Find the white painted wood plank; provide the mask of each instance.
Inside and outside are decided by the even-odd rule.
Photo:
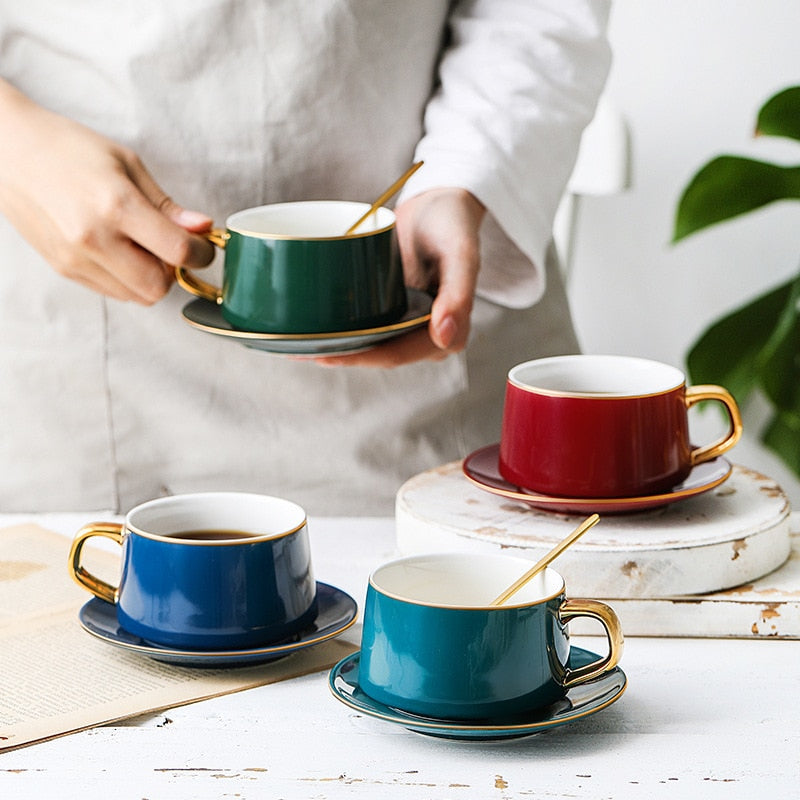
[[[626,598],[670,597],[711,592],[752,582],[785,564],[790,552],[789,503],[779,486],[768,477],[736,465],[725,483],[702,495],[656,509],[629,514],[603,515],[600,523],[561,556],[554,566],[566,577],[568,591],[575,596]],[[396,506],[397,542],[402,553],[441,551],[508,552],[536,561],[576,526],[580,517],[539,510],[489,493],[471,484],[463,475],[459,461],[414,476],[398,492]]]
[[[622,662],[631,683],[623,699],[600,714],[539,736],[502,744],[458,743],[434,740],[355,714],[328,695],[324,673],[220,698],[140,721],[140,726],[103,728],[7,754],[0,759],[0,790],[5,798],[84,798],[89,786],[94,796],[114,796],[117,800],[207,798],[341,798],[453,800],[531,798],[705,798],[786,800],[796,797],[800,738],[800,642],[638,639],[630,641]]]
[[[800,641],[712,639],[630,638],[621,663],[629,679],[629,689],[619,701],[601,713],[535,737],[500,744],[440,742],[352,712],[329,695],[325,673],[222,697],[118,725],[92,730],[0,756],[0,798],[7,799],[113,797],[117,800],[223,798],[306,800],[528,800],[534,798],[602,800],[640,800],[644,798],[723,800],[795,800],[800,779]],[[395,524],[392,519],[311,520],[312,548],[320,577],[362,599],[369,571],[395,555]],[[598,639],[575,637],[575,645],[598,648]]]

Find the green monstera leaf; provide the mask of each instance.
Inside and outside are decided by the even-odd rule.
[[[800,299],[800,275],[783,288],[789,288],[784,306],[777,316],[775,325],[769,339],[759,354],[756,367],[760,384],[768,397],[778,410],[800,415],[800,315],[798,311],[798,303]]]
[[[778,319],[783,312],[790,296],[793,282],[789,282],[759,297],[742,307],[733,311],[715,322],[705,330],[693,345],[687,356],[687,367],[693,383],[715,383],[726,387],[742,406],[759,380],[762,353],[773,335]]]
[[[766,135],[786,137],[800,141],[800,87],[790,87],[780,92],[769,99],[759,111],[755,131],[756,135]]]
[[[762,434],[762,440],[766,446],[774,452],[796,475],[800,476],[800,422],[800,418],[795,414],[777,413],[772,419]]]
[[[693,383],[716,383],[728,387],[741,406],[754,389],[759,388],[772,406],[773,414],[762,434],[762,440],[796,475],[800,476],[800,272],[797,276],[729,313],[706,329],[687,353],[687,368]],[[722,155],[711,160],[694,175],[679,199],[673,231],[673,243],[702,230],[778,201],[800,199],[800,166],[782,165],[731,155]],[[800,87],[791,87],[772,96],[758,112],[755,135],[777,136],[800,141]]]
[[[737,156],[724,155],[714,159],[698,171],[687,186],[679,202],[674,228],[673,243],[705,228],[755,210],[773,202],[788,199],[800,199],[800,166],[787,167]]]

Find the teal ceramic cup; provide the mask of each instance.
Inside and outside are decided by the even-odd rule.
[[[406,291],[394,234],[395,214],[387,208],[378,208],[351,235],[344,232],[369,209],[369,204],[343,201],[304,201],[263,206],[239,211],[228,218],[225,230],[213,230],[206,236],[225,251],[222,288],[215,287],[184,267],[176,267],[177,282],[187,291],[220,306],[222,315],[235,329],[272,334],[315,334],[368,329],[395,323],[407,310]]]
[[[100,599],[116,605],[118,622],[125,631],[157,644],[189,649],[227,650],[261,646],[288,639],[313,623],[316,616],[316,584],[313,576],[305,510],[288,500],[255,494],[228,492],[212,492],[164,497],[138,505],[127,514],[124,523],[97,522],[84,526],[74,537],[68,562],[73,579]],[[122,546],[122,561],[119,583],[115,586],[91,573],[83,564],[83,548],[92,537],[105,537]]]
[[[469,553],[415,555],[376,568],[369,580],[364,614],[358,683],[362,691],[382,704],[425,717],[454,720],[498,720],[543,707],[563,697],[572,686],[592,680],[615,667],[622,653],[623,638],[619,621],[610,607],[596,600],[566,599],[564,579],[550,568],[543,571],[502,606],[491,607],[491,602],[532,566],[528,560],[501,555]],[[570,649],[567,622],[580,615],[598,620],[608,636],[608,654],[574,671],[567,667]]]

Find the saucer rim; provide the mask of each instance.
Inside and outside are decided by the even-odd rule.
[[[309,342],[342,339],[357,339],[369,336],[398,332],[419,326],[430,320],[433,298],[426,292],[406,286],[406,291],[409,307],[405,314],[396,322],[385,325],[359,329],[310,333],[280,333],[247,331],[235,329],[222,317],[218,304],[204,298],[194,298],[183,306],[182,315],[187,322],[196,329],[216,335],[237,339],[260,341],[291,342]],[[221,327],[193,320],[186,313],[190,307],[207,307],[219,311],[222,322],[227,327]],[[428,308],[426,312],[418,313],[411,307],[413,300],[420,300],[420,305]]]
[[[496,451],[499,459],[500,442],[475,449],[462,460],[462,471],[466,478],[476,486],[490,493],[545,508],[573,508],[579,511],[597,507],[612,507],[627,510],[632,510],[669,504],[710,491],[720,485],[730,477],[733,468],[732,463],[722,456],[697,465],[692,469],[718,463],[724,467],[722,473],[702,485],[680,490],[679,488],[688,478],[676,486],[674,490],[664,493],[628,497],[574,498],[566,496],[548,495],[525,490],[509,482],[498,473],[497,483],[505,484],[508,488],[491,485],[477,477],[475,471],[470,472],[469,462],[490,451]]]
[[[86,615],[101,604],[103,608],[113,608],[113,605],[96,597],[91,598],[78,611],[78,620],[83,630],[97,639],[113,646],[161,660],[173,659],[177,663],[187,664],[191,662],[211,664],[216,661],[249,661],[261,658],[271,660],[298,650],[315,645],[339,636],[355,624],[358,617],[358,606],[355,600],[345,591],[329,584],[316,581],[317,592],[324,588],[332,591],[331,606],[337,602],[349,603],[351,607],[343,616],[344,621],[331,630],[323,629],[324,633],[318,636],[311,634],[309,637],[286,643],[253,648],[208,650],[163,647],[130,633],[117,623],[117,628],[142,643],[124,642],[109,633],[87,627]]]
[[[628,687],[627,675],[618,665],[595,680],[599,681],[615,676],[621,677],[621,685],[611,696],[594,707],[581,709],[579,713],[534,722],[505,725],[488,723],[464,722],[457,720],[425,720],[370,699],[374,706],[361,703],[342,693],[335,685],[337,678],[343,681],[348,687],[359,688],[357,683],[352,683],[341,675],[342,669],[355,661],[360,662],[360,649],[343,658],[329,670],[328,687],[334,697],[348,707],[373,718],[399,725],[416,732],[429,734],[435,732],[444,737],[455,734],[473,734],[474,738],[485,737],[501,738],[504,733],[506,738],[531,734],[566,724],[601,711],[620,699]],[[583,653],[596,659],[600,656],[584,648],[572,646],[571,650]],[[451,738],[465,738],[455,736]]]

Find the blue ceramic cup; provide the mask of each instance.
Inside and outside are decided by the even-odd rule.
[[[502,606],[491,606],[492,601],[532,566],[528,560],[501,555],[471,553],[416,555],[380,566],[369,578],[364,615],[358,683],[362,691],[382,704],[426,717],[455,720],[497,720],[544,707],[563,697],[572,686],[589,681],[614,668],[622,654],[623,640],[620,624],[612,609],[599,601],[566,599],[564,579],[550,568],[543,571]],[[594,618],[606,629],[608,654],[574,671],[567,666],[570,652],[567,622],[578,615]]]
[[[230,491],[169,496],[141,504],[128,513],[123,523],[94,522],[82,528],[74,538],[68,560],[73,579],[101,599],[116,605],[119,624],[128,632],[159,645],[192,649],[237,649],[260,646],[287,639],[312,623],[316,616],[316,584],[313,576],[305,510],[285,499]],[[91,573],[81,564],[84,543],[96,536],[109,538],[122,546],[122,561],[119,585],[114,586]]]

